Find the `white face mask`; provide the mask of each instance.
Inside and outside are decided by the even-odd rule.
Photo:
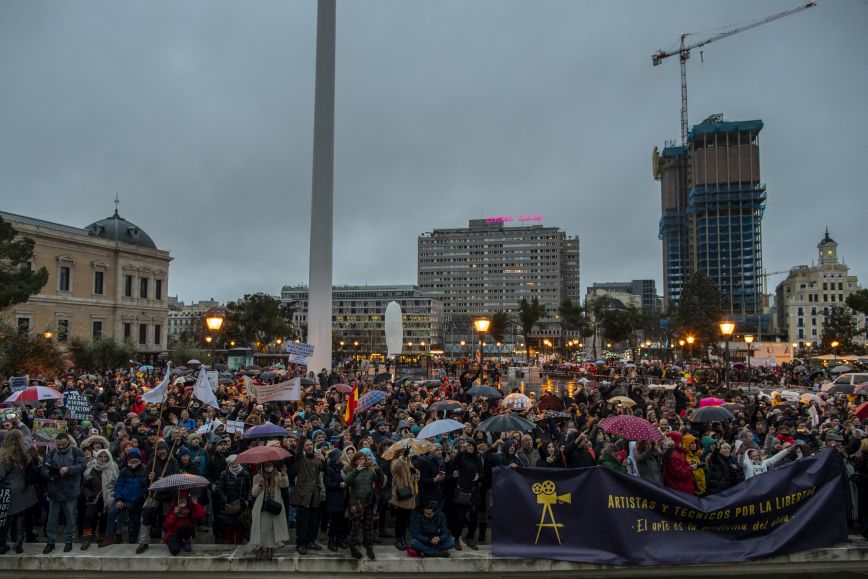
[[[263,468],[266,473],[272,473],[274,469],[274,467],[272,466],[267,466]]]

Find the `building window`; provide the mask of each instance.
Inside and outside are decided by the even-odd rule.
[[[161,344],[161,325],[155,323],[154,328],[154,344],[158,346]]]
[[[69,336],[69,320],[65,319],[60,319],[57,323],[57,339],[59,343],[64,343],[68,342]]]
[[[104,272],[100,271],[96,271],[94,274],[94,294],[99,295],[104,295]]]
[[[30,318],[26,317],[17,317],[17,326],[19,334],[30,334]]]
[[[139,327],[139,344],[146,344],[147,340],[147,325],[145,324],[140,324]]]
[[[156,281],[155,279],[154,295],[154,299],[157,300],[162,300],[162,281],[161,279],[157,279]]]
[[[103,326],[102,321],[93,321],[92,326],[92,335],[93,339],[98,339],[102,337]]]
[[[148,299],[148,278],[140,278],[140,299]]]
[[[133,279],[133,275],[125,275],[125,286],[124,293],[125,297],[132,297]]]
[[[130,323],[124,323],[124,340],[127,341],[131,341],[131,332],[132,332],[131,328],[132,324]]]
[[[66,292],[70,291],[70,280],[71,268],[68,266],[60,266],[59,271],[59,275],[58,290]]]

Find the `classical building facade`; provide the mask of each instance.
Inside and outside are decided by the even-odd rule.
[[[83,228],[55,223],[0,211],[0,218],[10,223],[19,234],[34,239],[34,256],[30,265],[33,269],[46,268],[49,275],[46,285],[26,302],[11,307],[4,315],[22,331],[43,333],[50,332],[62,347],[73,338],[109,338],[132,343],[140,354],[146,356],[158,354],[166,349],[167,335],[169,266],[171,258],[168,251],[160,250],[145,232],[120,216],[116,210],[114,215]]]
[[[825,317],[832,307],[846,307],[845,301],[849,295],[859,289],[857,277],[848,275],[849,267],[838,259],[837,252],[838,244],[830,237],[827,229],[824,237],[817,246],[818,250],[818,262],[812,266],[802,265],[792,268],[787,278],[777,286],[775,303],[777,332],[779,336],[786,337],[787,342],[818,345],[820,343]],[[866,321],[864,316],[860,316],[859,325],[864,327]],[[864,335],[856,340],[864,342]]]
[[[208,300],[202,300],[187,305],[176,297],[170,297],[168,303],[169,308],[168,317],[168,343],[170,348],[177,341],[194,342],[201,340],[204,334],[204,316],[211,308],[220,306],[219,302],[212,299]]]

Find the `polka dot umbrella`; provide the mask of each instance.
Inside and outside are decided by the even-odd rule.
[[[600,422],[600,427],[606,432],[612,434],[616,434],[626,439],[640,441],[640,440],[653,441],[660,440],[662,436],[661,432],[652,424],[647,420],[643,418],[631,415],[616,415],[605,419]]]

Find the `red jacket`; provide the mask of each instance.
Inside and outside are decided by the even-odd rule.
[[[175,513],[175,504],[173,504],[165,520],[164,527],[165,531],[163,541],[165,543],[173,536],[177,534],[184,525],[195,528],[196,522],[206,517],[206,510],[198,503],[192,503],[189,498],[187,508],[180,513]]]
[[[695,488],[692,469],[686,460],[684,452],[675,447],[664,465],[664,485],[675,490],[686,493],[691,495],[695,494]]]

